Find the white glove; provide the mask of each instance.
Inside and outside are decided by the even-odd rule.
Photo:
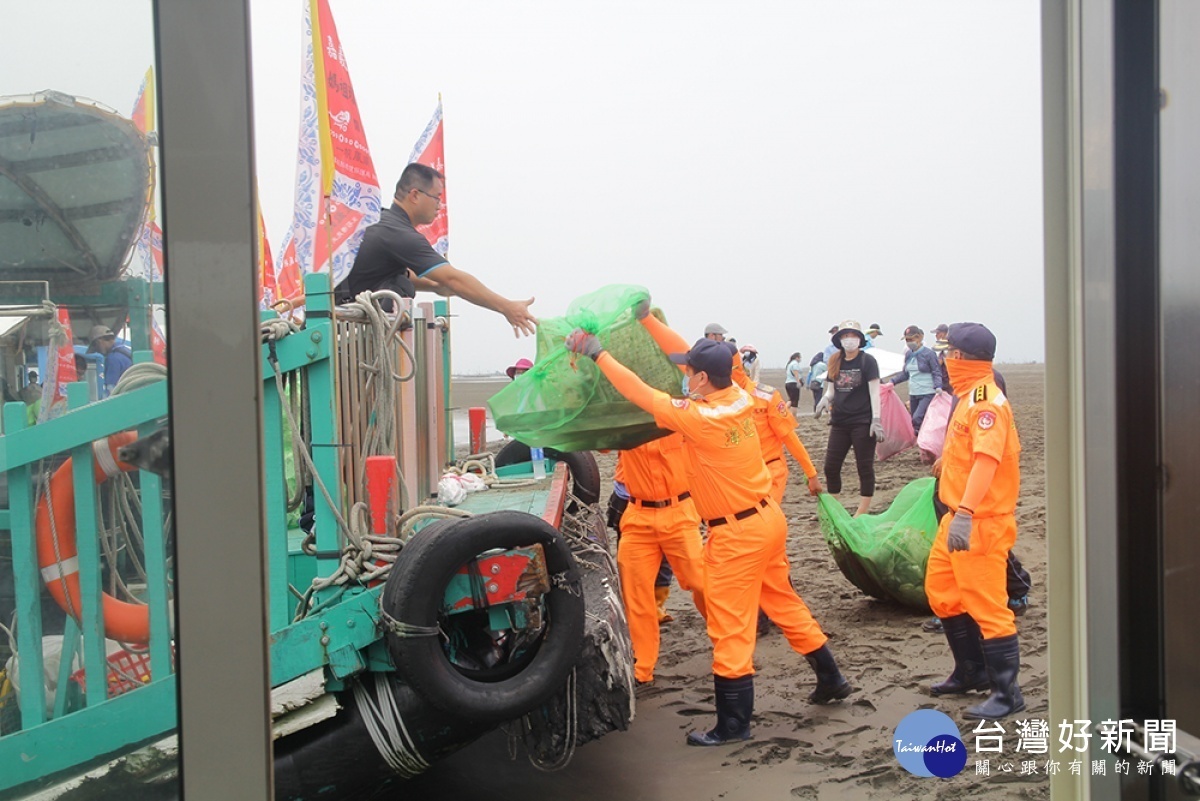
[[[880,418],[877,417],[872,420],[870,427],[870,435],[878,442],[885,440],[885,432]]]
[[[827,392],[822,396],[815,409],[814,414],[816,418],[820,418],[828,409],[831,403],[831,393]]]

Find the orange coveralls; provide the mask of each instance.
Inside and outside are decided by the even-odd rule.
[[[1014,614],[1007,604],[1006,559],[1016,540],[1015,508],[1020,486],[1019,457],[1021,448],[1010,404],[992,378],[981,379],[962,392],[948,427],[942,457],[939,498],[953,512],[958,511],[976,455],[989,456],[999,462],[985,495],[973,513],[973,524],[969,550],[950,553],[947,548],[947,533],[953,514],[943,514],[926,568],[925,589],[932,610],[940,619],[967,613],[978,623],[984,640],[1016,634]]]
[[[617,558],[622,592],[635,658],[635,678],[641,682],[651,681],[659,652],[660,634],[654,584],[664,554],[683,589],[691,591],[698,611],[705,615],[703,551],[699,527],[700,519],[691,496],[679,499],[689,491],[684,462],[682,436],[672,434],[620,453],[618,457],[618,472],[630,495],[629,503],[621,518]]]
[[[757,615],[760,606],[783,632],[794,649],[804,655],[819,649],[828,640],[791,585],[785,547],[787,531],[786,518],[770,495],[771,479],[762,458],[753,417],[753,399],[736,385],[718,391],[703,399],[675,399],[650,387],[606,352],[596,362],[604,374],[625,397],[655,416],[656,424],[683,434],[689,485],[698,512],[710,529],[704,550],[706,623],[714,646],[713,673],[725,679],[752,675]],[[654,334],[654,318],[646,326]]]
[[[755,403],[754,417],[763,457],[772,478],[771,496],[781,504],[785,494],[789,472],[788,464],[783,453],[785,447],[801,467],[806,477],[811,479],[817,472],[803,444],[796,433],[797,420],[791,413],[787,404],[777,390],[770,386],[747,379],[743,387],[753,398]]]

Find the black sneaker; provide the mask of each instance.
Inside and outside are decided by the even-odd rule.
[[[924,631],[938,633],[943,633],[944,629],[941,618],[935,616],[923,623],[922,628]]]

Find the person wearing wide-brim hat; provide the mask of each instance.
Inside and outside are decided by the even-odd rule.
[[[830,432],[824,467],[828,492],[839,494],[842,486],[841,471],[847,454],[853,447],[860,483],[860,500],[855,517],[869,511],[875,488],[874,464],[876,441],[884,438],[881,419],[880,378],[879,366],[873,356],[863,351],[865,338],[859,322],[847,319],[830,338],[837,349],[829,359],[824,392],[816,410],[817,417],[830,409]]]
[[[97,324],[90,329],[88,337],[89,346],[88,351],[98,353],[104,356],[104,396],[107,397],[115,387],[121,377],[132,365],[132,353],[126,346],[117,344],[115,333],[107,326]]]
[[[511,380],[515,380],[516,377],[528,371],[534,366],[532,361],[527,358],[522,358],[506,369],[506,374]]]

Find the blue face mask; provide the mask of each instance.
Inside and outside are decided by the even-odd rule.
[[[682,392],[685,397],[690,394],[689,389],[689,376],[685,374],[682,380]]]

